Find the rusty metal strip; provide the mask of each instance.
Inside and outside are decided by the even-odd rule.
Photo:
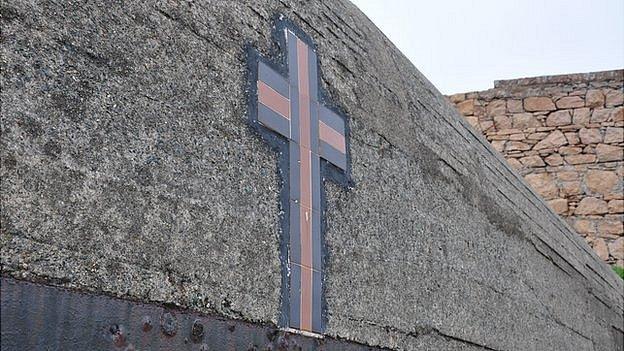
[[[214,316],[205,315],[161,306],[90,294],[2,277],[0,287],[1,316],[0,335],[0,346],[3,351],[26,350],[256,350],[380,350],[356,343],[326,337],[322,339],[314,338],[281,330],[272,325],[251,323]]]

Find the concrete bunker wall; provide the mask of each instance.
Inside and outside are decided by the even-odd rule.
[[[440,94],[356,7],[345,1],[102,3],[3,1],[2,8],[1,264],[3,276],[152,303],[161,303],[258,323],[279,323],[282,278],[279,254],[279,180],[276,155],[247,125],[245,44],[250,44],[269,57],[275,48],[271,36],[275,15],[282,14],[307,32],[318,46],[323,87],[349,118],[353,187],[347,190],[327,182],[326,245],[328,251],[325,284],[327,335],[394,349],[488,349],[611,350],[622,340],[623,283],[561,219],[522,180],[479,133],[475,133]]]

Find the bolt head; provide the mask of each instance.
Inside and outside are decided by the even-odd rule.
[[[150,317],[148,316],[144,316],[142,320],[142,328],[144,332],[149,332],[152,328],[152,322]]]
[[[200,320],[196,319],[193,323],[191,330],[191,340],[196,343],[202,340],[204,333],[204,327]]]
[[[168,312],[164,312],[161,316],[160,321],[161,325],[161,329],[163,333],[164,334],[171,337],[176,335],[177,329],[177,321],[175,317],[172,313]]]
[[[121,347],[125,345],[125,340],[124,329],[123,325],[113,324],[109,327],[109,332],[111,333],[111,337],[114,345],[118,347]]]

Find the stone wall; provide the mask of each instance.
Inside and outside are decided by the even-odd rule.
[[[455,94],[450,99],[473,127],[484,134],[496,150],[502,153],[511,166],[520,172],[528,183],[546,200],[553,210],[562,216],[586,239],[601,259],[609,263],[624,266],[624,229],[622,220],[624,211],[623,174],[624,117],[623,112],[623,70],[591,73],[551,76],[497,81],[494,88],[486,91]]]

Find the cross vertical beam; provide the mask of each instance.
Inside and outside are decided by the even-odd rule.
[[[290,144],[290,153],[298,156],[297,163],[290,163],[291,170],[298,168],[296,172],[291,171],[290,186],[290,213],[298,213],[298,218],[291,222],[290,231],[290,247],[289,268],[291,273],[291,308],[290,315],[291,327],[309,331],[319,331],[321,327],[321,288],[322,274],[321,263],[320,210],[320,161],[318,153],[318,108],[316,78],[316,53],[292,32],[287,30],[287,39],[290,77],[291,111],[294,111],[292,122],[295,130]]]

